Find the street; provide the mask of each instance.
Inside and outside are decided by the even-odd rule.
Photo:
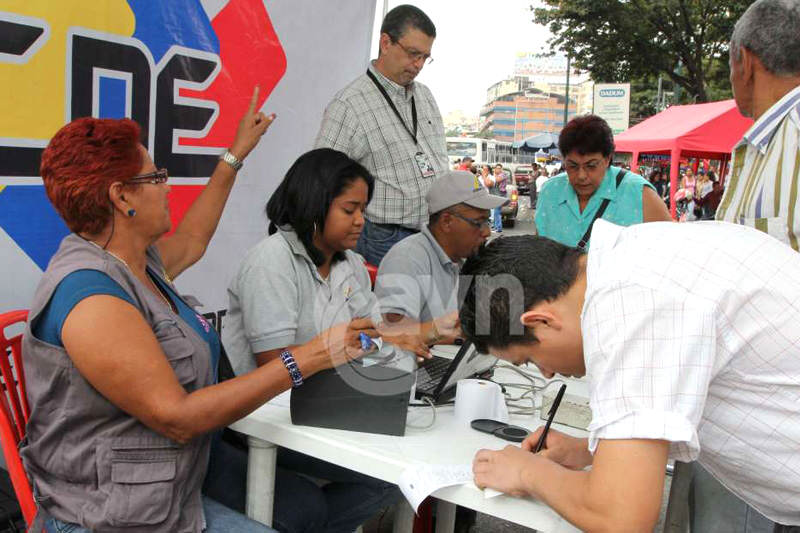
[[[535,234],[535,225],[533,219],[533,212],[530,208],[530,199],[529,195],[519,196],[519,209],[515,225],[513,228],[504,228],[503,233],[498,235],[505,237],[519,235],[530,235]],[[498,234],[493,233],[491,238],[495,238]]]

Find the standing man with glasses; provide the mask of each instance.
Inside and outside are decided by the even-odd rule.
[[[356,249],[370,264],[379,265],[384,256],[395,243],[419,231],[427,223],[428,211],[425,195],[436,178],[448,170],[444,127],[439,109],[429,89],[415,80],[424,65],[433,61],[431,50],[436,34],[435,26],[425,13],[412,5],[401,5],[388,12],[382,23],[378,58],[372,61],[364,73],[336,94],[326,109],[315,144],[316,148],[326,147],[341,151],[367,168],[376,177],[374,196],[367,207],[365,225]]]
[[[435,344],[452,344],[461,333],[457,325],[458,295],[458,279],[463,261],[477,253],[490,236],[490,211],[506,203],[505,197],[494,196],[479,182],[480,178],[467,171],[448,171],[435,182],[427,193],[427,203],[430,214],[430,221],[419,233],[404,240],[387,253],[379,269],[375,285],[375,291],[385,321],[394,324],[407,324],[411,333],[420,336],[420,342],[429,346]]]

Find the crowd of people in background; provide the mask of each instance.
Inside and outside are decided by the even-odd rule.
[[[664,203],[668,210],[674,202],[676,206],[676,219],[679,223],[714,219],[724,191],[724,185],[717,171],[712,168],[705,170],[701,168],[695,173],[691,164],[681,166],[675,195],[671,196],[669,170],[661,167],[655,167],[647,173],[646,181],[651,185],[656,194]],[[505,186],[509,184],[517,186],[513,170],[500,164],[476,164],[470,156],[455,160],[452,165],[452,169],[467,171],[479,176],[481,184],[487,187],[491,193],[506,196]],[[530,209],[535,213],[542,188],[549,178],[565,173],[565,168],[561,159],[553,157],[547,164],[533,163],[528,192]],[[502,223],[496,223],[495,213],[499,208],[492,213],[492,232],[502,234]],[[630,171],[630,164],[614,162],[615,167]],[[549,166],[553,172],[547,171]],[[495,182],[503,184],[498,186]]]
[[[676,207],[676,219],[681,222],[686,222],[702,220],[714,220],[716,212],[722,198],[725,187],[716,171],[711,168],[698,170],[696,175],[691,167],[682,167],[679,176],[677,189],[673,197]],[[658,195],[668,207],[672,204],[670,197],[670,183],[668,171],[656,166],[648,175],[648,180],[654,187]]]

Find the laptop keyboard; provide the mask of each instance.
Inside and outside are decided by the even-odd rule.
[[[427,361],[421,366],[417,372],[417,383],[416,387],[419,392],[433,393],[436,387],[439,383],[444,375],[452,360],[446,358],[434,356],[433,359]]]

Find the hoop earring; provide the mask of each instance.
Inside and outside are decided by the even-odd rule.
[[[316,222],[314,222],[313,226],[313,230],[314,234],[318,233],[318,227]]]
[[[132,218],[133,217],[134,217],[136,213],[135,209],[132,208],[127,211],[127,215]]]

